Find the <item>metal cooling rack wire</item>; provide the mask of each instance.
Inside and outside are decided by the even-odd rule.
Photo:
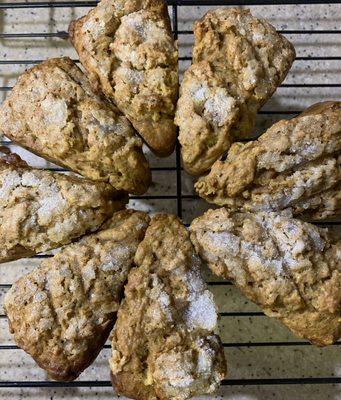
[[[236,1],[220,0],[167,0],[168,5],[171,6],[173,28],[173,32],[176,39],[180,35],[191,35],[192,31],[178,30],[178,7],[191,5],[198,6],[213,6],[220,5],[239,6],[250,5],[254,6],[261,5],[310,4],[341,4],[341,0],[327,1],[312,0],[274,1],[266,0],[260,1],[256,0],[252,1],[234,0]],[[341,383],[341,377],[330,377],[288,378],[254,379],[242,379],[224,380],[222,384],[231,386],[242,385],[300,385],[323,384],[334,384]],[[83,387],[111,387],[110,381],[80,381],[70,382],[38,381],[0,381],[0,388],[34,388]],[[197,195],[182,195],[180,148],[177,143],[176,152],[176,167],[153,167],[152,171],[176,171],[176,195],[170,196],[133,196],[132,199],[151,199],[155,200],[174,199],[177,204],[177,215],[182,218],[182,199],[198,199]],[[92,7],[96,5],[97,1],[42,1],[38,2],[9,2],[0,4],[0,9],[47,8]],[[249,342],[241,343],[233,342],[223,343],[225,348],[260,347],[290,347],[309,346],[310,342],[298,341],[284,341],[282,342]],[[0,33],[0,39],[47,38],[54,38],[67,39],[67,32],[44,33],[21,32],[16,33]],[[298,34],[319,35],[330,34],[337,35],[341,34],[341,30],[280,30],[284,34]],[[263,317],[265,313],[259,312],[224,312],[219,315],[224,318]],[[341,83],[322,83],[306,84],[283,84],[282,87],[290,88],[305,87],[309,88],[330,87],[341,87]],[[341,61],[341,56],[310,56],[308,57],[296,57],[296,61]],[[20,60],[0,60],[0,65],[24,65],[37,64],[43,60],[36,60],[22,59]],[[302,112],[298,110],[268,111],[262,110],[259,114],[268,115],[294,115]],[[16,345],[8,344],[0,344],[0,351],[14,351],[19,349]],[[341,221],[328,222],[324,221],[310,221],[321,226],[340,225]],[[211,286],[230,286],[231,282],[207,282]],[[0,285],[0,290],[5,291],[12,287],[8,282]],[[10,91],[13,87],[1,86],[0,91],[5,92]],[[40,259],[52,257],[46,253],[33,258]],[[191,57],[180,57],[179,61],[189,61]],[[5,145],[10,145],[11,141],[3,140],[0,144]],[[0,314],[0,320],[6,320],[5,314]],[[60,168],[51,168],[49,170],[64,171]],[[340,346],[341,342],[337,342],[333,346]],[[108,344],[104,348],[111,348]]]

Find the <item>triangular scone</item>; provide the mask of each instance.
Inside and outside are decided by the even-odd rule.
[[[72,23],[69,30],[71,40],[77,51],[81,62],[88,71],[90,76],[90,80],[95,90],[103,93],[124,113],[152,150],[160,156],[168,156],[174,149],[176,134],[176,128],[174,124],[175,107],[178,95],[178,55],[177,48],[172,35],[170,21],[165,0],[103,0],[84,17]]]
[[[232,281],[248,298],[260,306],[268,316],[277,318],[298,336],[320,346],[329,345],[341,338],[341,241],[334,238],[327,231],[305,222],[292,218],[289,212],[275,213],[233,213],[223,208],[215,210],[210,210],[192,222],[190,229],[191,239],[197,251],[214,273]]]
[[[274,211],[292,207],[295,214],[309,214],[318,217],[326,217],[335,215],[340,212],[340,196],[337,189],[341,182],[340,152],[341,148],[341,102],[325,102],[313,106],[298,116],[290,120],[283,120],[276,123],[271,127],[257,140],[245,144],[234,143],[228,153],[225,161],[216,161],[208,175],[199,179],[195,186],[199,195],[208,201],[220,205],[224,205],[233,210],[256,211]]]
[[[64,248],[52,258],[43,262],[40,267],[17,281],[6,295],[4,305],[9,321],[10,329],[18,346],[31,355],[41,368],[45,369],[52,379],[66,381],[73,380],[94,361],[108,337],[114,323],[128,273],[132,265],[137,246],[142,239],[150,219],[144,212],[122,211],[115,214],[102,231],[84,238],[78,242]]]
[[[179,138],[182,148],[182,156],[184,167],[191,174],[200,175],[209,170],[212,164],[222,156],[236,138],[249,136],[254,126],[257,112],[271,96],[284,79],[295,58],[295,51],[290,42],[276,31],[267,21],[253,17],[249,10],[222,8],[208,12],[194,27],[195,41],[193,51],[193,63],[185,73],[180,92],[176,115],[176,123],[180,129]]]
[[[122,209],[127,201],[127,197],[114,189],[109,184],[93,182],[72,176],[31,168],[15,154],[8,153],[5,148],[0,148],[0,263],[34,255],[37,253],[59,247],[88,232],[97,230],[115,211]]]
[[[142,142],[127,119],[115,107],[94,94],[84,73],[68,58],[54,58],[46,61],[25,72],[18,80],[12,91],[0,108],[0,131],[10,139],[38,155],[78,173],[91,180],[107,182],[117,189],[136,194],[142,194],[148,189],[151,179],[148,163],[142,151]]]
[[[199,258],[195,254],[186,229],[175,216],[165,215],[158,215],[152,221],[147,230],[145,238],[138,248],[135,258],[136,268],[131,270],[125,290],[125,297],[118,312],[117,320],[113,333],[111,367],[113,385],[117,393],[139,400],[164,399],[184,400],[193,396],[212,392],[217,389],[226,372],[226,366],[223,349],[220,339],[214,333],[217,327],[217,313],[212,293],[208,291],[201,275]]]

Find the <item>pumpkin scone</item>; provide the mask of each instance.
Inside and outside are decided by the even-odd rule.
[[[144,212],[124,211],[115,214],[102,231],[84,238],[74,244],[67,246],[52,258],[42,262],[41,266],[17,281],[6,295],[4,305],[9,321],[10,329],[18,346],[30,354],[41,368],[45,369],[52,379],[64,381],[73,380],[94,361],[107,339],[115,321],[117,312],[123,293],[123,288],[133,261],[138,244],[142,240],[150,219]]]
[[[148,163],[142,151],[142,142],[128,120],[115,107],[94,94],[86,77],[73,61],[68,58],[55,58],[46,61],[25,72],[18,80],[12,91],[0,108],[0,129],[3,134],[18,144],[58,165],[65,167],[92,180],[108,182],[117,189],[136,194],[142,194],[148,189],[151,179]]]
[[[223,155],[237,138],[249,136],[254,126],[257,112],[270,97],[285,78],[295,58],[295,52],[292,44],[275,30],[267,21],[253,17],[249,10],[222,8],[208,12],[201,20],[195,22],[194,29],[195,39],[192,64],[185,73],[181,86],[175,121],[180,130],[179,138],[182,148],[183,165],[187,172],[194,175],[200,175],[209,170],[212,164]]]
[[[197,251],[215,274],[232,281],[248,298],[260,306],[268,316],[277,318],[297,336],[319,346],[329,345],[341,338],[341,240],[334,237],[325,230],[305,222],[294,219],[288,211],[283,212],[234,213],[222,208],[209,211],[193,221],[190,227],[190,237]]]
[[[0,148],[0,263],[34,255],[34,254],[59,247],[88,232],[97,230],[115,211],[122,209],[127,201],[127,197],[108,184],[88,181],[77,177],[31,168],[16,155],[11,153],[5,148]]]
[[[298,116],[290,120],[281,120],[268,129],[259,139],[245,144],[241,143],[234,143],[228,153],[225,161],[216,161],[208,175],[199,179],[195,186],[199,195],[209,202],[226,206],[232,210],[257,211],[277,211],[288,207],[292,207],[294,214],[305,214],[325,218],[340,213],[340,194],[339,190],[341,179],[340,155],[341,145],[341,102],[325,102],[313,106]]]
[[[217,312],[212,293],[207,288],[201,276],[199,259],[196,255],[185,228],[175,216],[167,215],[157,215],[148,228],[144,239],[139,246],[135,258],[136,268],[131,270],[125,290],[125,297],[118,312],[117,320],[113,333],[111,367],[113,385],[117,393],[139,400],[168,399],[184,400],[200,394],[211,393],[217,389],[226,372],[226,366],[222,344],[218,336],[214,334],[217,327]]]
[[[161,156],[166,156],[173,152],[176,138],[176,127],[174,123],[175,108],[178,95],[178,51],[172,35],[170,21],[165,0],[103,0],[84,17],[75,21],[70,25],[69,32],[71,40],[79,56],[81,62],[88,72],[92,85],[96,92],[103,92],[127,117],[154,153]]]

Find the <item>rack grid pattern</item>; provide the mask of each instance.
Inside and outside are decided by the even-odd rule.
[[[167,4],[173,9],[171,17],[175,39],[180,35],[188,35],[193,33],[191,30],[178,30],[178,8],[186,6],[215,6],[219,5],[230,6],[284,5],[319,4],[341,4],[341,0],[324,1],[314,0],[309,1],[301,0],[286,0],[282,1],[264,0],[247,1],[241,0],[230,1],[226,0],[167,0]],[[246,379],[225,379],[222,384],[226,386],[269,385],[300,385],[323,384],[341,384],[341,377],[328,376],[324,377],[288,378]],[[38,381],[0,381],[0,388],[76,388],[111,387],[110,381],[85,380],[70,382]],[[182,170],[179,143],[176,148],[176,167],[155,167],[150,169],[154,171],[176,171],[176,195],[144,196],[131,196],[130,199],[153,199],[157,200],[168,199],[176,200],[178,217],[182,218],[182,199],[198,199],[197,195],[182,195]],[[32,2],[8,2],[0,4],[0,12],[5,9],[36,8],[57,8],[80,7],[88,8],[96,5],[99,1],[58,1],[52,2],[48,1]],[[222,343],[227,348],[235,347],[310,346],[310,342],[294,341],[279,341],[275,342],[260,342]],[[54,38],[67,39],[67,32],[62,31],[53,33],[0,33],[0,39],[37,38]],[[312,35],[341,34],[341,30],[278,30],[283,34],[307,34]],[[298,84],[282,84],[281,87],[292,88],[302,87],[304,88],[341,87],[341,83],[326,83]],[[296,57],[296,60],[307,62],[314,61],[341,61],[341,56],[309,56],[307,57]],[[42,60],[21,59],[23,60],[0,60],[0,65],[27,65],[40,63]],[[263,312],[223,312],[219,314],[224,317],[237,317],[264,316]],[[262,111],[258,114],[271,115],[286,115],[293,116],[301,112],[300,110],[292,111],[287,110],[281,111]],[[321,221],[310,221],[321,226],[341,225],[341,220],[331,222]],[[9,351],[19,349],[16,345],[0,344],[0,351]],[[232,285],[232,282],[207,282],[211,286],[225,286]],[[13,87],[5,86],[0,86],[0,92],[10,91]],[[6,290],[10,288],[10,283],[0,284],[0,289]],[[43,254],[33,257],[37,259],[47,258],[52,256]],[[10,140],[1,140],[0,145],[11,145]],[[189,61],[191,57],[179,57],[180,61]],[[0,313],[0,319],[7,319],[6,315]],[[47,168],[51,170],[66,171],[59,168]],[[337,342],[333,346],[340,346],[341,342]],[[108,344],[103,348],[111,348]]]

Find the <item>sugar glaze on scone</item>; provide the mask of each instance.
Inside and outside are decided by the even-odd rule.
[[[108,184],[90,181],[77,177],[31,168],[15,154],[9,153],[7,148],[0,148],[0,263],[34,255],[34,254],[59,247],[88,232],[95,231],[116,211],[124,208],[127,198]]]
[[[163,399],[183,400],[194,396],[212,392],[217,389],[226,372],[226,364],[222,345],[218,336],[214,334],[217,327],[217,312],[212,293],[208,289],[201,276],[199,259],[195,254],[186,229],[175,216],[165,215],[157,215],[148,228],[144,239],[139,246],[135,258],[136,268],[131,270],[125,290],[125,297],[118,312],[117,322],[113,331],[111,367],[113,385],[117,393],[139,400]]]
[[[72,23],[69,30],[71,40],[77,51],[81,62],[90,74],[90,81],[97,92],[101,91],[124,113],[152,150],[158,155],[167,156],[174,150],[176,135],[176,128],[174,124],[175,107],[178,95],[178,57],[177,48],[173,38],[166,3],[162,0],[103,0],[84,17]]]
[[[133,261],[138,244],[142,240],[150,219],[144,212],[120,211],[105,225],[104,230],[82,239],[77,243],[67,246],[52,258],[45,261],[37,269],[18,280],[6,295],[4,305],[9,321],[10,329],[18,346],[31,355],[41,368],[45,369],[52,379],[66,381],[73,380],[94,361],[107,339],[115,321],[117,312],[123,293],[123,288]]]
[[[321,346],[329,345],[341,338],[341,240],[331,235],[328,231],[302,221],[294,219],[288,211],[283,212],[234,213],[222,208],[214,210],[210,210],[192,222],[190,229],[190,236],[196,250],[214,273],[232,281],[251,300],[260,306],[268,316],[277,318],[298,336],[307,339],[312,343]]]
[[[184,167],[191,174],[200,175],[207,171],[216,160],[220,158],[236,139],[250,135],[254,126],[257,112],[271,96],[284,79],[295,58],[294,48],[288,40],[277,32],[267,21],[253,17],[249,10],[222,8],[208,12],[201,20],[195,22],[194,31],[195,39],[192,64],[185,74],[181,86],[175,121],[180,130],[179,137],[182,148],[182,156]]]
[[[0,131],[10,139],[38,155],[78,173],[91,180],[107,182],[118,189],[137,194],[142,194],[148,189],[151,179],[148,163],[142,151],[142,142],[127,119],[118,110],[115,106],[106,102],[94,93],[84,73],[68,58],[54,58],[46,61],[25,72],[18,80],[12,91],[0,108]]]
[[[197,192],[206,201],[225,206],[233,210],[256,211],[274,211],[292,207],[294,214],[309,215],[314,218],[325,218],[340,215],[341,211],[340,196],[341,172],[341,102],[327,102],[314,105],[298,116],[290,120],[283,120],[276,123],[265,132],[258,140],[246,143],[234,143],[228,153],[225,161],[216,161],[208,175],[199,179],[195,186]]]

